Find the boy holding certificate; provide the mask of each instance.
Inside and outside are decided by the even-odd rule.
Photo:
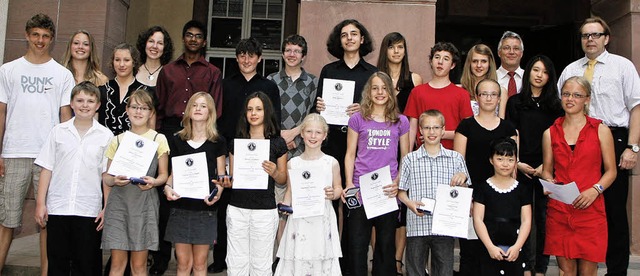
[[[101,188],[102,173],[106,167],[104,152],[113,135],[109,130],[93,119],[100,104],[99,90],[93,83],[85,81],[72,88],[70,105],[74,112],[75,117],[66,122],[56,125],[51,131],[35,163],[42,168],[39,181],[36,203],[35,220],[42,227],[48,228],[47,245],[47,255],[49,260],[48,275],[100,275],[102,268],[102,253],[100,249],[100,240],[103,223],[102,193]]]
[[[437,186],[441,184],[448,184],[452,186],[469,186],[469,182],[467,169],[463,158],[459,153],[444,148],[441,143],[445,130],[445,120],[443,114],[437,110],[428,110],[421,114],[418,121],[420,134],[424,137],[424,143],[419,149],[406,155],[402,161],[401,166],[398,198],[413,212],[407,212],[407,241],[405,258],[408,275],[422,275],[425,270],[425,263],[429,256],[429,249],[433,255],[431,271],[433,276],[444,275],[453,275],[453,259],[454,237],[432,235],[432,225],[433,219],[432,215]]]

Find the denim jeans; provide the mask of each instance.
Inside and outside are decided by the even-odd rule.
[[[368,220],[363,207],[348,211],[349,218],[348,219],[349,229],[348,233],[350,246],[348,250],[350,257],[351,274],[357,276],[364,275],[368,275],[368,265],[367,260],[368,246],[370,242],[372,225],[376,227],[376,238],[373,259],[372,275],[388,276],[396,274],[395,257],[395,233],[397,221],[398,211],[391,212]]]
[[[443,236],[421,236],[417,237],[408,237],[406,242],[405,263],[408,276],[424,276],[427,261],[429,257],[429,252],[432,252],[430,275],[433,276],[449,276],[453,275],[453,271],[454,259],[453,255],[454,245],[454,238]]]

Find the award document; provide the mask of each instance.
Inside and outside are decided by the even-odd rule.
[[[208,166],[205,152],[201,152],[192,154],[172,157],[172,162],[173,188],[181,197],[186,198],[203,199],[209,195],[209,186],[210,180],[208,174]]]
[[[469,233],[469,224],[470,222],[469,215],[472,199],[472,188],[456,187],[452,187],[448,185],[438,185],[436,196],[436,203],[433,218],[432,233],[442,235],[454,237],[467,238]]]
[[[543,187],[543,190],[551,192],[549,195],[550,198],[560,201],[567,204],[572,204],[575,199],[580,195],[580,193],[575,182],[570,183],[562,185],[549,182],[542,179],[539,180]]]
[[[316,167],[309,167],[302,169],[290,169],[289,174],[291,186],[290,186],[292,194],[292,206],[294,210],[292,214],[292,218],[302,218],[323,215],[325,206],[325,194],[324,189],[331,181],[327,182],[327,175],[331,175],[331,173],[327,174],[323,169]]]
[[[118,147],[108,171],[108,174],[116,176],[121,175],[129,177],[139,177],[146,176],[155,155],[159,145],[154,141],[143,137],[128,131],[126,131],[119,143]]]
[[[269,176],[262,167],[262,161],[269,160],[270,142],[268,139],[234,139],[233,187],[233,189],[255,189],[266,190],[268,187],[268,180]]]
[[[325,78],[323,81],[323,85],[322,98],[325,104],[325,110],[320,113],[324,117],[328,124],[337,125],[347,125],[348,123],[349,117],[346,112],[347,107],[353,103],[355,85],[355,81],[331,79]]]
[[[363,175],[359,177],[360,191],[366,215],[368,219],[376,217],[393,211],[398,210],[397,202],[395,197],[389,197],[383,192],[383,187],[392,184],[392,181],[390,172],[390,168],[388,165],[384,167]]]

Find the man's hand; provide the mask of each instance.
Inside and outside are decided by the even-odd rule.
[[[620,162],[619,164],[620,168],[629,170],[634,168],[636,166],[637,160],[637,156],[638,154],[633,152],[631,149],[625,149],[622,154],[620,158]]]

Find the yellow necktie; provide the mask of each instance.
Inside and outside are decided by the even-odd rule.
[[[597,60],[590,60],[589,59],[588,64],[583,76],[591,83],[592,82],[595,66],[595,65],[597,62]]]

